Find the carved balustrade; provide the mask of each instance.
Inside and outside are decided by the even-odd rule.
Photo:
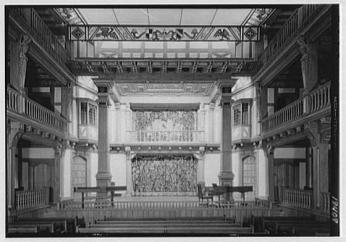
[[[312,208],[312,191],[299,190],[293,189],[284,188],[283,193],[283,204],[285,205],[294,207],[299,208],[304,208],[308,209]]]
[[[330,212],[330,193],[328,192],[321,192],[320,197],[320,201],[321,207],[320,207],[323,212],[329,214]]]
[[[82,206],[82,202],[80,201],[66,200],[68,201],[62,201],[57,205],[57,209],[60,210],[88,209],[101,208],[124,209],[154,209],[177,208],[197,208],[201,207],[200,201],[144,201],[120,201],[122,200],[113,201],[113,205],[110,200],[94,201],[88,201],[84,202],[84,209]],[[228,206],[228,208],[235,207],[242,208],[240,207],[253,208],[267,208],[270,206],[268,201],[251,201],[247,202],[235,201],[234,203]],[[222,206],[216,206],[217,202],[215,206],[211,206],[212,208],[221,210],[225,208]]]
[[[262,66],[272,62],[275,57],[281,52],[282,52],[283,48],[287,46],[287,43],[290,43],[293,38],[298,36],[301,30],[307,26],[313,20],[315,15],[323,8],[323,5],[304,5],[296,10],[286,22],[273,39],[269,43],[267,47],[259,57],[259,62]]]
[[[21,115],[30,119],[38,122],[42,125],[48,128],[52,128],[63,133],[67,130],[67,122],[64,118],[36,102],[32,100],[26,96],[11,88],[7,88],[7,108],[8,110]]]
[[[303,98],[300,98],[281,109],[277,111],[272,115],[262,120],[262,128],[264,132],[279,128],[285,125],[290,122],[298,120],[306,116],[311,115],[328,107],[330,107],[330,82],[319,87]]]
[[[180,143],[199,143],[204,141],[204,131],[191,130],[177,131],[148,131],[141,130],[137,131],[128,131],[128,140],[129,142],[150,143],[157,143],[168,142],[175,143],[173,142]]]
[[[70,53],[69,53],[68,49],[63,46],[45,23],[38,14],[33,8],[12,8],[9,16],[14,16],[16,20],[20,21],[20,24],[26,27],[26,29],[34,39],[41,46],[59,63],[64,67],[66,62],[70,57]]]
[[[19,210],[37,207],[44,205],[47,205],[49,202],[49,188],[44,188],[44,189],[29,191],[16,191],[15,194],[15,200],[16,210]]]

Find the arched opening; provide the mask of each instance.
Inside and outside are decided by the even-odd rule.
[[[72,188],[79,187],[86,187],[87,185],[87,166],[85,157],[77,156],[73,158],[71,168],[71,176]],[[79,193],[73,192],[73,198],[76,199],[81,199],[81,193]]]
[[[248,157],[244,157],[242,161],[242,185],[245,186],[252,186],[254,191],[246,193],[246,200],[255,200],[257,190],[256,187],[256,178],[257,180],[256,173],[256,166],[255,157],[253,156],[246,156]]]

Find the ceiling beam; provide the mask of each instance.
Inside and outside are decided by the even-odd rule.
[[[112,80],[118,83],[137,83],[149,81],[152,82],[171,82],[169,83],[176,82],[178,83],[183,81],[206,82],[216,81],[231,80],[233,75],[225,73],[185,73],[179,72],[181,73],[122,73],[110,75],[101,75],[98,77],[92,79],[95,80]]]

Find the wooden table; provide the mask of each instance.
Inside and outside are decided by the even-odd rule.
[[[84,195],[85,193],[94,192],[111,192],[111,205],[114,206],[113,202],[114,200],[114,196],[118,196],[122,195],[119,193],[115,193],[115,191],[126,191],[127,187],[125,186],[112,186],[108,187],[76,187],[74,188],[74,192],[81,192],[82,194],[82,208],[84,208],[85,195]]]
[[[220,195],[233,193],[234,192],[240,192],[242,197],[243,201],[245,201],[245,193],[253,191],[253,187],[251,186],[215,186],[213,187],[206,187],[209,192],[210,195],[217,196],[219,197],[219,202],[220,200]]]

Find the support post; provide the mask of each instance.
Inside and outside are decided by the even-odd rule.
[[[222,87],[222,96],[221,100],[222,108],[222,133],[221,156],[221,170],[219,176],[219,181],[220,185],[225,186],[232,186],[233,182],[234,175],[232,171],[232,129],[231,124],[232,116],[231,101],[232,103],[231,96],[231,85],[226,87]],[[232,201],[233,199],[232,194],[226,194],[224,199],[227,201]]]
[[[99,122],[98,137],[98,171],[96,177],[97,182],[97,186],[101,188],[97,194],[97,198],[102,200],[107,196],[107,192],[105,188],[110,185],[111,179],[110,167],[109,152],[108,128],[108,107],[110,104],[110,99],[109,95],[106,90],[106,92],[99,92],[98,97]],[[99,91],[104,89],[99,87]]]
[[[132,166],[132,160],[135,155],[134,153],[131,153],[131,148],[128,146],[125,147],[126,157],[126,184],[127,190],[126,192],[128,196],[132,196],[134,194],[132,178],[132,169],[131,164]]]

